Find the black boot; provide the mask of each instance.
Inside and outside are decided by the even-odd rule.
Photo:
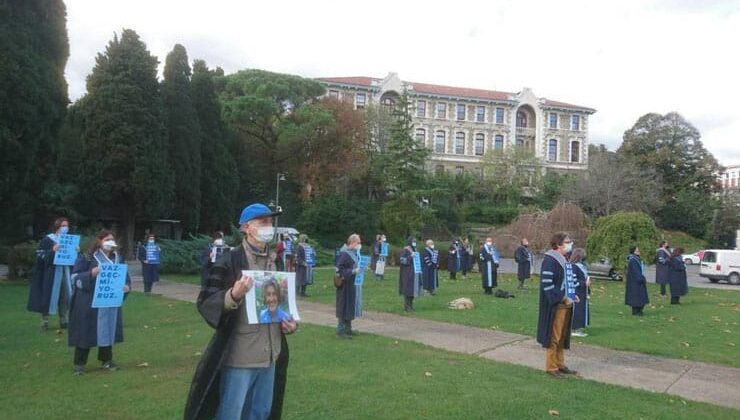
[[[672,295],[670,304],[675,305],[680,304],[680,297],[678,296],[673,296]]]
[[[660,287],[660,292],[661,296],[666,296],[666,286],[665,284],[661,284]]]

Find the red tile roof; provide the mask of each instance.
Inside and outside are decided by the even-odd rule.
[[[424,83],[410,82],[403,82],[410,84],[415,92],[443,96],[471,98],[499,101],[508,101],[510,96],[515,96],[515,93],[469,88],[445,86]],[[335,77],[315,78],[317,80],[329,83],[352,85],[366,87],[372,87],[374,82],[378,85],[383,79],[374,78],[363,76],[354,76],[352,77]],[[546,99],[544,106],[581,109],[593,112],[596,111],[590,108],[558,101]]]

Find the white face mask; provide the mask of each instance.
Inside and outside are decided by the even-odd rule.
[[[565,251],[567,252],[571,252],[573,247],[573,243],[572,242],[570,243],[565,244]]]
[[[362,247],[361,243],[360,245],[359,243],[356,247],[357,252],[359,253],[361,251]]]
[[[489,248],[490,247],[494,244],[491,242],[486,242],[486,244]]]
[[[216,239],[214,242],[215,245],[218,246],[223,246],[223,239]]]
[[[148,242],[150,244],[154,244],[155,242],[155,240],[153,239],[149,239]]]
[[[273,239],[275,232],[275,228],[271,226],[266,227],[262,227],[258,228],[257,233],[255,239],[261,242],[265,243],[269,242]]]
[[[429,249],[434,249],[435,247],[434,243],[433,245],[432,243],[429,247],[431,248]]]
[[[59,230],[59,234],[67,234],[69,231],[69,227],[67,226],[61,226]]]
[[[115,240],[107,240],[102,243],[103,250],[110,251],[117,247]]]

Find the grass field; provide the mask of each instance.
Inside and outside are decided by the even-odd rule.
[[[592,287],[591,311],[592,321],[588,337],[576,339],[578,342],[675,358],[682,358],[724,364],[740,368],[740,292],[731,290],[701,289],[691,288],[688,296],[682,298],[682,305],[669,305],[670,298],[661,298],[654,284],[649,285],[651,305],[646,308],[644,317],[638,318],[630,315],[630,308],[624,305],[624,286],[622,282],[596,281]],[[501,299],[483,295],[479,275],[469,275],[467,280],[450,281],[446,272],[441,272],[441,286],[436,296],[416,298],[414,316],[430,319],[524,334],[532,336],[536,335],[539,296],[536,282],[532,281],[525,291],[516,290],[516,280],[513,275],[499,275],[499,286],[515,294],[515,299]],[[402,298],[398,296],[398,270],[388,269],[385,281],[374,281],[372,275],[367,275],[364,292],[364,309],[403,314]],[[335,298],[334,288],[331,284],[331,269],[316,269],[316,285],[309,287],[310,299],[333,305]],[[459,297],[470,297],[477,306],[473,311],[454,311],[447,308],[447,302]]]
[[[284,419],[397,419],[546,418],[553,409],[565,418],[731,419],[740,416],[739,411],[683,400],[679,398],[581,380],[556,381],[535,370],[448,352],[412,343],[364,334],[351,341],[338,340],[331,328],[302,325],[297,333],[290,337],[291,357]],[[25,311],[26,285],[0,285],[0,375],[2,417],[8,419],[93,419],[180,419],[193,370],[211,333],[191,304],[133,293],[124,305],[125,342],[114,347],[114,357],[123,369],[114,373],[99,371],[92,352],[87,376],[73,377],[71,373],[72,350],[66,346],[66,334],[39,331],[37,315]]]

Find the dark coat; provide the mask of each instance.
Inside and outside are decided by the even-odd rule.
[[[688,292],[688,288],[686,267],[681,255],[671,257],[669,268],[670,268],[668,280],[669,278],[671,296],[676,297],[685,296]]]
[[[312,267],[309,267],[306,262],[306,251],[302,242],[297,247],[295,254],[295,271],[296,287],[299,288],[305,285],[309,285],[313,284],[313,280]]]
[[[98,346],[98,308],[93,308],[92,305],[97,278],[92,275],[92,269],[99,265],[95,258],[82,254],[78,256],[72,271],[72,277],[74,288],[70,308],[68,336],[68,343],[69,347],[91,348]],[[115,334],[115,343],[123,342],[122,307],[118,307],[117,312]],[[131,287],[131,279],[127,272],[125,284]],[[125,293],[124,298],[129,294]]]
[[[515,252],[515,260],[517,263],[518,268],[517,273],[517,278],[520,280],[525,280],[531,277],[532,262],[533,260],[532,255],[528,248],[523,246],[519,246]]]
[[[338,258],[336,267],[343,280],[342,287],[336,288],[336,315],[337,319],[348,321],[355,319],[355,308],[356,300],[355,279],[356,275],[352,271],[358,267],[358,263],[349,253],[354,251],[343,249]]]
[[[214,245],[209,243],[209,246],[203,250],[200,256],[201,270],[201,286],[203,287],[207,282],[211,272],[212,267],[216,263],[211,261],[211,252],[213,251]],[[221,251],[217,255],[217,259],[222,255],[229,252],[231,249],[227,246],[221,246]]]
[[[220,392],[220,377],[222,364],[227,354],[227,346],[237,321],[236,311],[227,311],[224,307],[225,294],[241,276],[241,271],[250,269],[245,253],[241,245],[230,252],[224,252],[213,265],[210,276],[202,286],[196,302],[198,311],[204,319],[215,331],[196,368],[189,392],[184,414],[184,419],[210,419],[214,417],[219,404]],[[286,351],[281,346],[281,352]]]
[[[632,307],[642,307],[648,304],[649,300],[645,277],[642,270],[642,262],[640,258],[631,254],[628,258],[628,262],[626,279],[625,300],[625,304]]]
[[[438,275],[439,263],[438,254],[427,248],[424,251],[422,255],[422,278],[423,288],[427,290],[433,290],[438,288]]]
[[[542,262],[540,275],[541,279],[539,303],[539,311],[537,337],[537,342],[547,349],[550,345],[552,328],[557,308],[566,295],[565,286],[565,268],[564,266],[565,260],[562,256],[558,258],[552,252],[548,252],[544,257]],[[565,349],[570,348],[570,327],[565,340]]]
[[[450,274],[454,274],[461,271],[461,256],[460,247],[453,244],[449,247],[447,261],[447,268]]]
[[[484,244],[480,249],[479,254],[479,270],[481,274],[482,288],[493,288],[497,287],[497,269],[499,266],[498,257],[498,253],[495,247],[492,248],[492,252],[488,253]]]
[[[55,252],[53,251],[54,241],[46,235],[39,243],[36,252],[36,261],[32,275],[27,306],[27,310],[44,314],[48,314],[54,280],[55,266],[53,263],[55,256]]]
[[[407,246],[403,250],[400,257],[399,288],[399,294],[408,297],[413,297],[418,295],[419,277],[414,271],[413,260],[413,255],[415,251],[411,246]]]
[[[579,302],[574,302],[574,305],[572,321],[572,328],[577,329],[584,328],[589,325],[588,300],[588,289],[586,285],[586,275],[577,264],[573,264],[573,272],[575,276],[575,288],[576,294],[579,298]]]
[[[670,268],[669,266],[671,258],[670,253],[665,249],[661,248],[656,251],[656,268],[655,279],[656,283],[661,284],[667,284],[669,280],[668,279]]]
[[[381,241],[375,241],[373,244],[372,250],[371,263],[371,270],[374,272],[376,268],[377,261],[379,260],[380,256],[381,249],[382,243]]]
[[[459,247],[460,257],[460,270],[464,273],[470,271],[472,265],[471,250],[463,244]]]

